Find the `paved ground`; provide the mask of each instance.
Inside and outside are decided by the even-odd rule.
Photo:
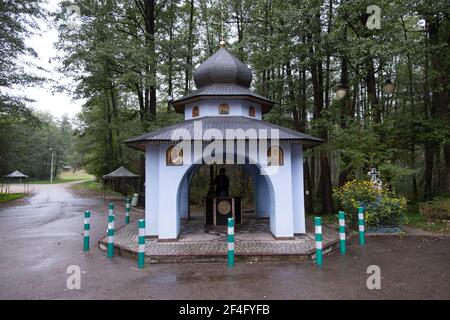
[[[290,240],[278,241],[270,234],[269,219],[258,219],[251,211],[245,214],[242,224],[235,227],[235,250],[236,258],[242,261],[273,261],[290,259],[291,261],[308,260],[315,251],[314,221],[307,220],[306,227],[307,234],[297,236]],[[183,262],[222,261],[226,260],[227,246],[227,236],[225,227],[205,232],[204,223],[204,212],[191,212],[191,221],[183,220],[181,224],[181,230],[179,238],[176,242],[161,242],[154,239],[147,239],[145,245],[146,262]],[[117,230],[115,234],[115,246],[132,254],[136,254],[138,249],[137,241],[138,235],[138,229],[135,222]],[[328,252],[332,244],[336,244],[339,240],[339,235],[336,230],[323,226],[323,248]],[[105,250],[108,240],[106,236],[101,241]]]
[[[366,247],[350,244],[347,256],[340,256],[338,251],[324,257],[324,268],[320,269],[310,262],[294,263],[243,263],[230,270],[222,263],[194,264],[164,264],[147,266],[144,270],[137,270],[135,261],[120,256],[108,261],[104,252],[95,247],[87,256],[82,251],[82,240],[83,210],[92,209],[91,225],[93,242],[104,236],[107,212],[105,204],[99,199],[77,198],[62,185],[36,185],[35,195],[26,203],[20,206],[8,205],[0,208],[0,299],[221,299],[390,299],[411,298],[428,299],[450,299],[450,237],[409,236],[401,238],[392,236],[368,238]],[[66,285],[66,267],[75,264],[82,268],[81,290],[67,290]],[[374,264],[381,268],[381,290],[368,290],[366,286],[367,267]],[[121,223],[123,216],[120,211],[117,225]]]

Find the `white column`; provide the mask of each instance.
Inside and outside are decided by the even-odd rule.
[[[183,219],[188,219],[189,205],[189,190],[190,174],[187,174],[185,178],[181,181],[180,189],[180,193],[179,204],[180,218]]]
[[[293,196],[293,216],[294,234],[306,234],[305,223],[304,195],[303,163],[303,154],[302,145],[298,144],[292,144],[291,147],[292,152],[291,153],[292,184]]]
[[[160,240],[176,240],[180,230],[180,217],[178,207],[179,203],[178,198],[178,192],[182,190],[180,183],[190,165],[176,166],[166,166],[166,151],[169,145],[161,145],[159,152],[159,173],[160,177],[159,182],[159,207],[158,211],[159,215],[158,220],[158,235]]]
[[[273,186],[275,204],[271,203],[274,207],[270,214],[270,228],[273,235],[277,238],[291,238],[294,236],[293,221],[293,211],[291,167],[291,159],[290,144],[280,144],[280,146],[283,150],[284,154],[284,165],[278,167],[278,173],[268,176]]]
[[[256,180],[255,189],[256,213],[258,218],[270,218],[270,192],[265,177],[259,174],[259,169],[258,173],[255,180]]]
[[[159,199],[159,145],[148,145],[146,151],[146,158],[145,195],[145,216],[146,220],[145,227],[145,236],[158,236],[158,221]]]

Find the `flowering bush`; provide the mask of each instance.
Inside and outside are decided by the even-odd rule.
[[[334,195],[340,206],[346,212],[347,220],[352,226],[356,225],[357,219],[357,207],[363,207],[365,214],[365,225],[371,227],[396,227],[407,222],[406,214],[407,204],[406,199],[402,196],[386,190],[377,190],[370,181],[354,180],[347,183],[334,191]]]

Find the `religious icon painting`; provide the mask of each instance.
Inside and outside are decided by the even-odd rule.
[[[252,106],[250,106],[249,111],[249,116],[251,117],[255,117],[256,115],[256,111],[254,107]]]
[[[200,107],[196,106],[192,109],[192,115],[193,119],[194,117],[198,117],[200,115],[199,108]]]
[[[172,146],[167,149],[166,158],[166,165],[171,166],[179,166],[183,165],[183,149],[177,146]]]
[[[219,107],[219,114],[229,114],[229,105],[227,104],[221,104]]]
[[[268,161],[268,165],[271,166],[282,166],[284,163],[284,157],[283,150],[279,147],[272,147],[270,148],[269,148],[267,153]]]

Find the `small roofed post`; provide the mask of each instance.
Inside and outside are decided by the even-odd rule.
[[[24,182],[23,181],[24,187],[24,193],[28,194],[29,188],[29,183],[28,178],[30,177],[26,175],[17,170],[11,173],[3,177],[7,180],[7,184],[10,186],[10,183],[11,181],[15,181],[19,180],[19,183],[22,183],[22,179]],[[7,186],[6,190],[6,193],[10,193],[9,192],[10,187],[9,188]]]
[[[125,193],[127,197],[129,193],[134,193],[137,189],[136,183],[135,183],[140,176],[133,173],[126,168],[122,166],[115,170],[103,176],[103,198],[105,197],[104,192],[106,188],[106,183],[114,184],[113,190],[118,192]],[[130,182],[135,182],[131,184],[130,186]]]

